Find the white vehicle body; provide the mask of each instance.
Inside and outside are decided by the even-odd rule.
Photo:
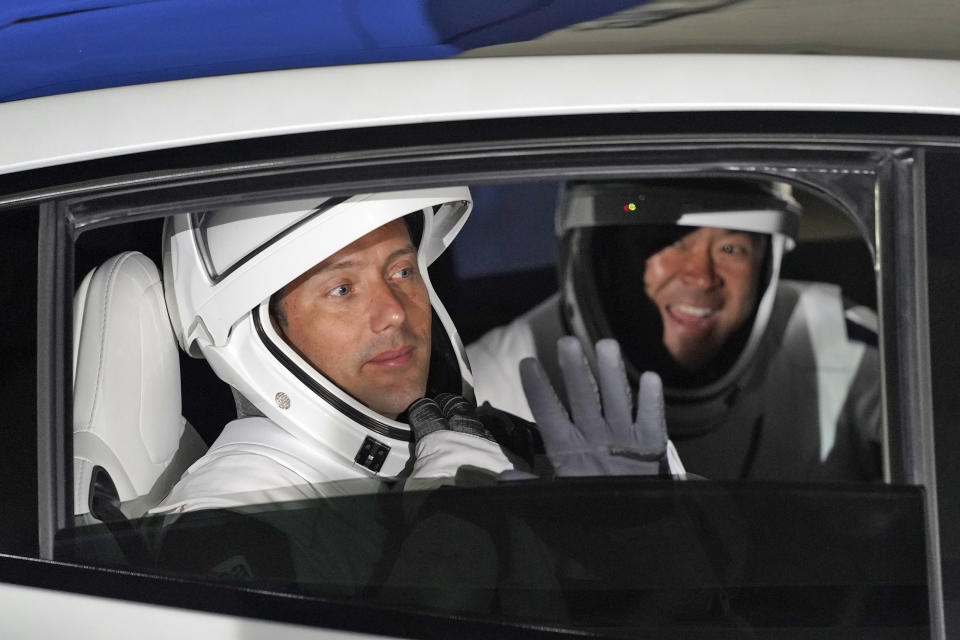
[[[844,55],[710,54],[693,52],[489,57],[380,63],[248,73],[107,88],[0,103],[0,177],[135,154],[325,132],[377,137],[380,128],[469,122],[478,127],[510,119],[649,114],[701,115],[726,113],[885,114],[960,117],[960,60]],[[375,634],[344,630],[340,622],[327,629],[315,619],[309,626],[276,621],[269,612],[248,617],[210,610],[184,610],[185,603],[151,604],[132,594],[88,594],[79,589],[38,588],[21,576],[0,585],[0,636],[15,638],[169,637],[178,635],[202,638],[366,638],[409,637],[407,631],[384,628]],[[933,442],[933,402],[928,384],[930,376],[926,289],[919,286],[910,308],[918,328],[909,342],[916,365],[902,376],[919,371],[918,394],[910,394],[899,420],[923,442]],[[933,558],[929,575],[932,637],[946,637],[939,558],[938,497],[932,448],[909,450],[913,466],[900,479],[926,487],[927,547]],[[57,198],[58,182],[0,194],[0,205],[18,208]],[[169,169],[164,179],[202,179],[228,170],[223,167]],[[273,161],[241,156],[228,171],[252,174],[279,166]],[[131,191],[154,183],[155,171],[118,176],[114,187]],[[107,179],[69,183],[70,198],[110,187]],[[791,137],[754,132],[752,140],[757,147],[774,146]],[[41,527],[41,565],[51,560],[52,532]],[[696,142],[697,134],[674,131],[668,142],[678,148]],[[793,168],[781,161],[750,169],[788,176]],[[858,137],[838,135],[831,141],[835,149],[859,145]],[[811,147],[810,137],[794,136],[796,149]],[[905,276],[916,284],[924,275],[922,268]],[[881,237],[878,227],[861,230]],[[741,143],[730,135],[729,149]],[[723,146],[722,135],[710,143]]]
[[[422,61],[257,73],[140,85],[4,103],[0,130],[8,143],[0,153],[0,171],[6,173],[143,151],[288,134],[408,124],[558,115],[730,111],[797,111],[960,114],[960,65],[954,61],[857,57],[852,56],[643,54],[591,56],[563,56]],[[77,125],[55,137],[46,135],[50,123],[68,119]],[[424,79],[445,90],[442,101],[424,90]],[[182,111],[189,104],[189,117]]]

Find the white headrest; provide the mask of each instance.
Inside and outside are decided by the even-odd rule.
[[[161,281],[157,268],[149,258],[137,252],[126,252],[112,258],[88,274],[75,295],[74,308],[74,403],[73,407],[75,514],[87,514],[90,477],[94,466],[102,467],[110,474],[122,503],[166,490],[155,487],[178,451],[186,423],[181,414],[180,378],[178,349],[166,311]]]

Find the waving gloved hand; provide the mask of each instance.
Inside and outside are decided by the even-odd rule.
[[[636,417],[631,417],[632,397],[618,343],[611,339],[602,339],[596,344],[597,379],[593,374],[579,341],[570,335],[558,340],[558,357],[571,409],[568,415],[539,362],[533,358],[526,358],[520,364],[521,382],[549,458],[558,476],[637,475],[684,475],[683,467],[667,436],[662,385],[659,376],[652,372],[645,372],[640,378]]]

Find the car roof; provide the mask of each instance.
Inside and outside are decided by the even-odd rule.
[[[960,115],[960,4],[932,0],[854,0],[800,3],[790,0],[603,0],[587,4],[575,0],[533,1],[508,6],[477,0],[340,0],[321,3],[299,0],[260,3],[123,0],[43,0],[6,5],[0,13],[0,102],[0,175],[133,153],[315,131],[528,116],[691,111],[819,111]]]
[[[606,57],[600,66],[592,56],[456,59],[302,69],[202,78],[98,90],[0,104],[0,174],[140,152],[307,132],[406,124],[552,115],[702,111],[813,111],[960,114],[960,61],[821,56],[636,54]],[[755,78],[791,78],[793,82],[759,82]]]

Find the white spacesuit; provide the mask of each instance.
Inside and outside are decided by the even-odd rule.
[[[537,357],[552,380],[560,379],[553,348],[560,335],[574,334],[586,345],[606,336],[616,338],[623,346],[627,370],[634,382],[642,371],[655,370],[663,376],[668,432],[689,472],[713,479],[840,480],[877,479],[881,473],[881,427],[878,353],[876,347],[876,318],[870,309],[848,306],[834,284],[779,281],[782,254],[793,247],[800,209],[782,184],[772,188],[748,183],[677,180],[628,183],[585,183],[568,186],[557,211],[557,233],[561,243],[560,292],[510,324],[490,331],[466,349],[474,373],[476,397],[525,418],[531,415],[521,387],[517,364],[525,357]],[[754,313],[728,341],[707,371],[693,374],[678,368],[662,343],[663,325],[655,306],[644,292],[644,270],[647,258],[691,231],[690,227],[711,227],[746,231],[767,239],[766,256],[760,272]]]
[[[270,313],[270,297],[285,285],[341,249],[393,220],[404,218],[417,252],[417,266],[426,286],[432,312],[431,349],[427,395],[449,392],[472,398],[472,380],[456,330],[430,284],[427,267],[444,251],[465,222],[473,203],[467,188],[436,189],[245,205],[174,216],[164,231],[164,278],[168,309],[181,347],[190,355],[205,358],[218,376],[235,390],[246,415],[228,424],[206,454],[187,471],[155,514],[378,491],[386,478],[407,477],[407,486],[428,486],[453,476],[464,464],[495,473],[514,468],[517,461],[492,439],[449,429],[437,430],[415,441],[409,423],[384,417],[361,403],[310,364],[278,332]]]

